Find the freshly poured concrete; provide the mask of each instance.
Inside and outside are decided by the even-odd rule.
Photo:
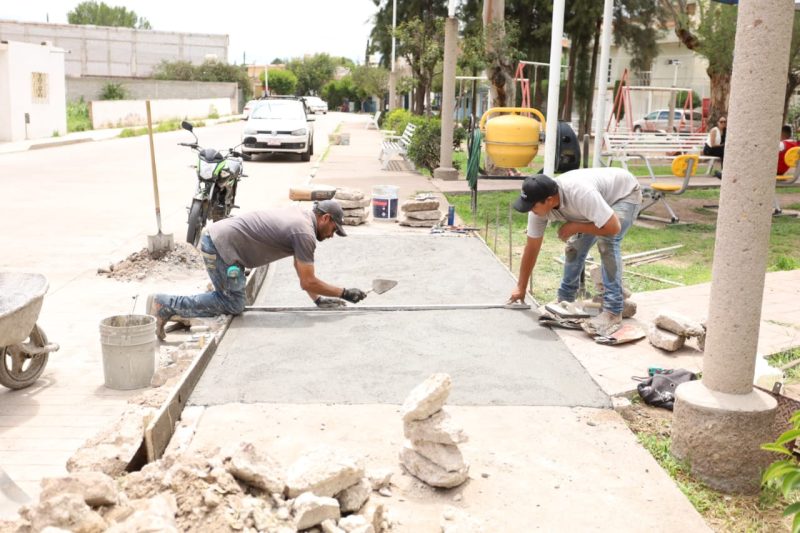
[[[546,405],[607,407],[609,400],[552,331],[538,326],[533,311],[493,309],[489,310],[406,311],[352,313],[332,311],[292,312],[247,312],[234,320],[188,403],[199,405],[214,405],[230,402],[401,404],[408,392],[432,372],[448,372],[456,385],[449,403],[457,405]],[[339,239],[320,245],[317,270],[322,280],[367,288],[372,277],[398,279],[398,286],[383,295],[370,295],[365,302],[383,305],[438,303],[503,303],[515,281],[478,239],[425,236],[364,236]],[[290,261],[282,261],[262,289],[261,305],[308,305],[308,298],[300,291]]]

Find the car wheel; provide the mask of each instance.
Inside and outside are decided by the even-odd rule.
[[[311,138],[309,142],[310,151],[310,155],[313,155],[314,153],[314,147],[313,138]]]
[[[642,128],[639,126],[635,126],[634,129],[634,133],[640,133],[642,132]]]
[[[301,154],[301,161],[306,162],[310,161],[312,152],[311,146],[309,146],[309,147],[306,151]]]

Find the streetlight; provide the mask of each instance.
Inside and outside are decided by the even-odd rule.
[[[395,37],[396,19],[396,0],[393,0],[392,29],[391,62],[391,67],[389,89],[389,109],[390,111],[396,107],[396,85],[395,62],[395,47],[396,41]]]

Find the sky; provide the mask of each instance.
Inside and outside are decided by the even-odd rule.
[[[223,0],[219,2],[174,0],[104,0],[107,5],[124,7],[149,20],[153,30],[222,34],[229,35],[229,62],[268,63],[277,57],[284,58],[324,52],[334,56],[343,56],[363,64],[367,41],[372,27],[372,18],[377,9],[372,0]],[[5,0],[0,5],[0,19],[36,22],[46,22],[67,24],[67,13],[82,0],[41,0],[13,1]]]

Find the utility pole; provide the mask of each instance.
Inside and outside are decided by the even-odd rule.
[[[741,0],[738,8],[725,155],[725,179],[722,183],[717,224],[702,379],[682,384],[676,390],[672,435],[672,453],[690,465],[693,473],[712,488],[727,492],[758,493],[761,471],[775,456],[759,449],[761,444],[774,440],[773,425],[776,401],[772,396],[753,387],[772,214],[772,198],[774,194],[775,154],[781,124],[785,81],[787,77],[794,8],[793,0]]]

